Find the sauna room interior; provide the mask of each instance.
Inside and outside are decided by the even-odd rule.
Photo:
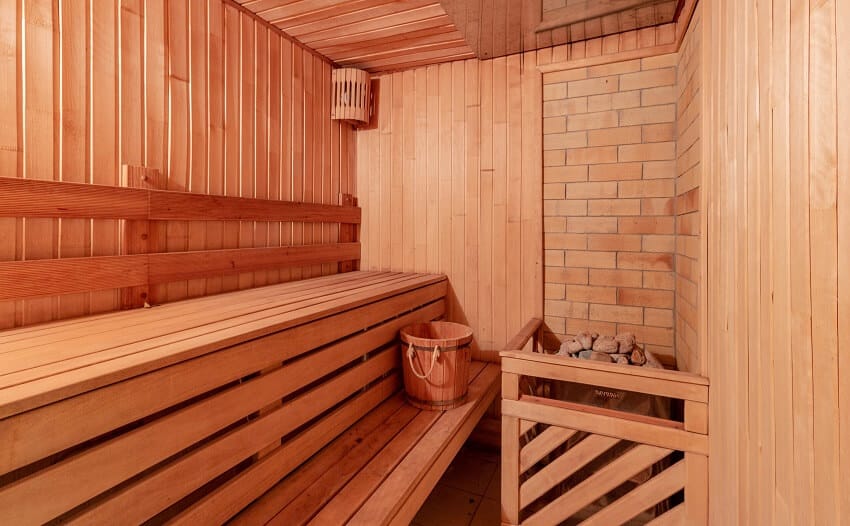
[[[485,525],[849,525],[850,512],[850,0],[0,0],[0,524],[211,524],[480,526]]]

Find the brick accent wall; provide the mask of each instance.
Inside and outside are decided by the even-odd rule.
[[[701,26],[701,8],[698,4],[679,52],[677,91],[677,153],[676,206],[677,245],[675,256],[676,282],[676,306],[675,315],[677,363],[680,369],[704,374],[707,368],[700,354],[698,333],[699,321],[699,286],[701,273],[700,210],[700,187],[702,178],[700,137],[701,131],[701,88],[702,80],[700,64]]]
[[[655,57],[544,74],[544,237],[545,259],[545,319],[550,330],[560,340],[587,329],[606,334],[630,331],[653,352],[674,359],[674,254],[676,250],[674,204],[676,193],[677,54]]]

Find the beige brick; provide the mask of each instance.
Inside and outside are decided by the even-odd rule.
[[[546,325],[554,334],[558,335],[562,335],[566,333],[566,322],[565,318],[545,315],[544,320]]]
[[[587,246],[589,250],[611,251],[628,251],[637,252],[641,251],[641,236],[637,235],[613,234],[589,234],[587,242]]]
[[[642,286],[642,272],[638,270],[619,270],[597,269],[589,269],[589,284],[594,285],[638,288]]]
[[[566,318],[566,333],[573,336],[581,332],[596,332],[600,334],[605,334],[612,335],[617,332],[615,323],[599,321],[593,321],[582,319],[578,319]]]
[[[590,304],[589,315],[589,320],[606,321],[620,323],[643,324],[643,309],[638,307],[611,305]]]
[[[621,75],[620,77],[619,90],[624,91],[662,86],[670,86],[675,84],[676,80],[676,70],[673,66],[668,68],[656,69]]]
[[[673,258],[671,254],[620,252],[618,255],[618,268],[622,269],[645,270],[672,270],[673,266]]]
[[[544,250],[544,265],[549,266],[562,267],[564,264],[564,254],[562,250]]]
[[[641,66],[640,59],[635,59],[635,60],[616,62],[602,65],[588,67],[588,77],[592,78],[630,73],[641,71]]]
[[[567,217],[567,232],[576,233],[617,233],[617,218],[613,217]]]
[[[641,215],[673,215],[674,198],[645,198],[641,200]]]
[[[549,300],[563,300],[565,297],[565,286],[562,284],[549,283],[545,283],[544,288],[544,299]]]
[[[643,167],[641,163],[612,163],[608,164],[594,165],[589,167],[588,178],[591,181],[611,181],[638,180],[642,178]]]
[[[578,68],[548,73],[543,75],[543,80],[544,84],[558,83],[584,79],[587,79],[587,67],[583,68]]]
[[[561,133],[566,132],[566,116],[555,116],[543,119],[543,134],[557,133]]]
[[[565,265],[571,267],[604,268],[612,269],[617,267],[616,254],[612,252],[589,251],[579,250],[565,250]]]
[[[549,151],[545,151],[543,155],[544,166],[561,166],[565,164],[566,154],[564,150],[553,150]]]
[[[572,301],[608,304],[616,304],[616,288],[610,287],[584,286],[582,285],[566,285],[566,298]]]
[[[666,216],[641,216],[639,217],[624,217],[618,218],[618,232],[630,234],[674,234],[674,221],[672,217]]]
[[[613,98],[614,94],[605,94],[589,96],[587,98],[587,112],[593,112],[608,111],[613,109]]]
[[[641,98],[641,93],[638,89],[633,91],[623,91],[615,93],[611,95],[611,109],[617,110],[620,109],[635,108],[640,106]]]
[[[548,267],[545,270],[545,281],[553,283],[588,285],[588,268]]]
[[[587,246],[587,237],[585,234],[563,233],[552,233],[550,234],[544,234],[544,244],[546,249],[557,249],[564,250],[568,249],[577,250],[584,250]],[[565,266],[583,266],[581,265],[573,265],[565,261]]]
[[[573,148],[583,148],[588,146],[587,133],[583,131],[581,132],[576,132],[553,134],[546,134],[543,138],[543,144],[544,150],[549,150]]]
[[[616,76],[609,76],[583,80],[579,80],[568,82],[568,97],[576,97],[601,94],[604,93],[612,93],[618,91],[619,87],[618,80],[620,79]]]
[[[565,81],[560,83],[546,84],[543,87],[543,100],[546,101],[558,99],[565,99],[567,96],[567,85]]]
[[[545,302],[544,309],[545,313],[549,315],[559,316],[573,318],[588,318],[588,303],[584,302],[550,300]]]
[[[560,233],[566,231],[566,217],[544,217],[543,224],[545,233]]]
[[[649,326],[669,328],[673,328],[673,311],[669,309],[644,308],[644,324]]]
[[[671,235],[644,235],[642,249],[645,252],[675,252],[675,236]]]
[[[585,199],[606,198],[617,197],[618,193],[618,182],[576,182],[576,183],[566,183],[566,196],[571,199]]]
[[[571,115],[587,113],[588,111],[588,104],[587,97],[577,97],[573,98],[567,99],[566,110],[566,115],[570,116]]]
[[[618,304],[659,308],[672,308],[674,301],[674,295],[672,291],[637,288],[618,288],[617,299]]]
[[[644,125],[642,128],[642,137],[644,142],[662,142],[675,140],[675,127],[674,123],[661,123],[659,124]]]
[[[592,130],[588,131],[586,136],[587,142],[586,146],[594,147],[599,146],[619,145],[640,143],[642,140],[642,130],[640,126],[633,126],[629,127],[622,127]]]
[[[582,148],[570,149],[566,150],[566,165],[572,165],[597,164],[617,162],[617,146],[610,146],[608,147]],[[544,151],[544,158],[546,153],[549,153]]]
[[[641,203],[639,199],[593,199],[588,202],[587,216],[628,216],[641,214]]]
[[[587,202],[584,200],[548,200],[544,202],[544,216],[583,216],[587,215]]]
[[[673,178],[676,172],[675,161],[652,161],[643,163],[643,179],[658,179]]]
[[[655,180],[623,181],[618,183],[618,196],[622,198],[664,197],[673,197],[675,194],[675,181],[672,179],[659,179]]]
[[[642,65],[642,70],[651,70],[669,67],[677,65],[679,60],[679,54],[675,53],[669,53],[671,54],[658,55],[641,59]]]
[[[642,344],[646,344],[664,346],[673,346],[673,333],[672,329],[643,326],[628,324],[617,324],[617,332],[630,332],[634,333],[638,342]],[[569,319],[567,325],[567,331],[569,331]]]
[[[571,182],[586,181],[588,178],[588,166],[558,166],[556,167],[548,167],[544,168],[544,181],[548,183],[561,182]]]
[[[543,198],[548,200],[557,199],[565,199],[565,184],[561,183],[547,183],[543,185]]]
[[[663,142],[659,143],[652,143],[628,145],[619,146],[618,159],[621,162],[650,161],[675,159],[676,151],[675,142]]]
[[[617,111],[605,111],[601,112],[576,114],[569,114],[567,118],[567,127],[568,131],[579,131],[595,129],[608,128],[616,127],[618,124],[618,115]]]
[[[651,106],[675,103],[676,101],[676,93],[675,86],[669,85],[671,86],[662,86],[653,88],[643,89],[641,93],[641,106]]]
[[[643,271],[643,287],[649,289],[673,290],[675,286],[675,280],[672,272],[663,272]]]
[[[624,126],[663,123],[675,121],[675,105],[669,105],[633,108],[619,110],[619,125]]]

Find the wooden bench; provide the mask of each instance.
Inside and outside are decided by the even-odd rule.
[[[499,365],[473,362],[469,402],[449,412],[421,412],[402,401],[397,333],[404,324],[441,318],[445,312],[446,278],[439,275],[369,272],[352,272],[184,301],[152,308],[76,319],[0,333],[0,521],[5,524],[66,523],[220,523],[233,518],[238,522],[295,522],[380,524],[409,522],[498,391]]]

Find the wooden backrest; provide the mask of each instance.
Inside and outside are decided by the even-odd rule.
[[[41,404],[0,405],[0,523],[32,524],[55,520],[64,523],[128,523],[172,519],[189,524],[220,523],[235,514],[400,388],[397,334],[403,325],[440,318],[445,312],[446,279],[435,276],[387,274],[376,279],[349,273],[191,301],[212,308],[217,301],[230,309],[235,301],[249,301],[245,308],[255,309],[258,292],[272,292],[271,299],[285,295],[323,308],[318,315],[311,306],[288,315],[297,323],[257,339],[247,326],[242,338],[227,330],[195,337],[199,349],[226,342],[228,346],[203,354],[191,353],[184,359],[89,390]],[[139,315],[138,311],[109,315],[102,320]],[[349,292],[351,279],[370,283]],[[19,334],[18,344],[29,337],[47,338],[25,332]],[[160,308],[179,308],[181,303]]]
[[[361,252],[355,235],[362,216],[355,199],[348,195],[341,196],[341,205],[293,202],[156,190],[164,186],[158,171],[139,167],[124,166],[122,187],[33,180],[0,177],[0,218],[121,220],[122,254],[117,255],[0,262],[0,301],[52,296],[110,289],[123,289],[121,307],[129,308],[162,301],[153,285],[272,269],[334,264],[334,272],[356,269]],[[170,234],[165,231],[180,221],[184,230],[190,222],[240,222],[253,232],[253,222],[319,225],[310,229],[310,244],[270,242],[272,246],[255,248],[221,248],[214,250],[192,250],[191,238],[186,250],[176,251],[167,245]],[[196,236],[205,237],[206,231],[204,226]],[[319,237],[313,236],[315,228],[319,229]]]

